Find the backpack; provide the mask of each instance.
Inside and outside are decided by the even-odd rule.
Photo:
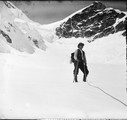
[[[71,53],[71,58],[70,63],[74,63],[75,59],[74,58],[74,53],[75,52]]]
[[[74,63],[75,61],[74,56],[75,52],[71,53],[71,58],[70,63]],[[79,53],[79,50],[78,51]]]

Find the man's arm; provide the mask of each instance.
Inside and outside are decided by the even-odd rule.
[[[84,62],[86,66],[87,64],[87,62],[85,52],[83,50],[84,56]]]

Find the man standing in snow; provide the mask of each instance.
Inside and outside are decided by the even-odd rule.
[[[83,81],[86,82],[86,78],[89,72],[87,68],[87,63],[85,53],[82,49],[83,49],[84,45],[85,44],[80,42],[77,47],[79,48],[74,52],[74,60],[75,58],[74,63],[74,72],[73,70],[74,78],[74,82],[78,82],[77,77],[79,70],[79,69],[83,72],[84,76],[83,77]]]

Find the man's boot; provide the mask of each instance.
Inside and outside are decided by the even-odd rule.
[[[77,75],[74,75],[74,82],[78,82],[77,79]]]
[[[86,81],[86,75],[84,73],[83,80],[85,83]]]

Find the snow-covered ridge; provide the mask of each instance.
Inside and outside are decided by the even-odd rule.
[[[76,37],[77,38],[83,42],[90,42],[94,40],[95,39],[99,39],[105,37],[103,36],[107,36],[107,39],[110,39],[110,34],[118,35],[117,32],[121,31],[120,34],[124,32],[126,17],[127,16],[126,12],[123,12],[119,10],[116,10],[112,8],[106,8],[106,6],[99,2],[95,2],[92,4],[74,13],[62,20],[57,22],[46,25],[41,25],[38,23],[34,22],[27,17],[23,12],[16,7],[10,2],[4,2],[0,1],[0,43],[5,45],[4,46],[4,50],[0,45],[0,52],[11,52],[15,49],[21,52],[24,52],[33,53],[38,49],[45,51],[51,46],[55,44],[51,43],[55,42],[56,45],[56,42],[64,44],[68,44],[69,47],[70,42],[65,42],[68,40],[65,38],[70,38],[70,41],[76,40],[73,44],[77,43]],[[107,14],[103,16],[107,19],[109,23],[106,23],[105,19],[101,20],[103,21],[98,22],[101,18],[103,14]],[[119,18],[111,18],[111,15],[112,17],[114,12],[114,15],[119,16]],[[105,26],[105,24],[109,24],[113,24],[109,26]],[[97,32],[95,36],[94,34],[95,30],[100,32]],[[85,14],[87,15],[88,14],[90,16],[85,16]],[[88,17],[85,20],[84,17]],[[107,15],[108,17],[112,19],[108,19]],[[91,34],[92,32],[92,38],[91,36],[90,32]],[[64,38],[62,39],[57,39],[59,38]],[[13,50],[10,48],[14,48]],[[97,29],[100,28],[102,29]],[[116,28],[118,29],[113,29]],[[85,30],[85,35],[84,33]]]
[[[43,38],[40,34],[34,27],[40,25],[32,21],[20,10],[14,6],[11,2],[6,1],[0,1],[0,42],[1,44],[3,40],[5,42],[5,46],[4,51],[1,47],[0,50],[2,52],[11,52],[11,50],[12,49],[8,48],[8,45],[17,50],[23,52],[34,53],[36,47],[41,49],[44,50],[46,49],[46,46],[44,42]]]

